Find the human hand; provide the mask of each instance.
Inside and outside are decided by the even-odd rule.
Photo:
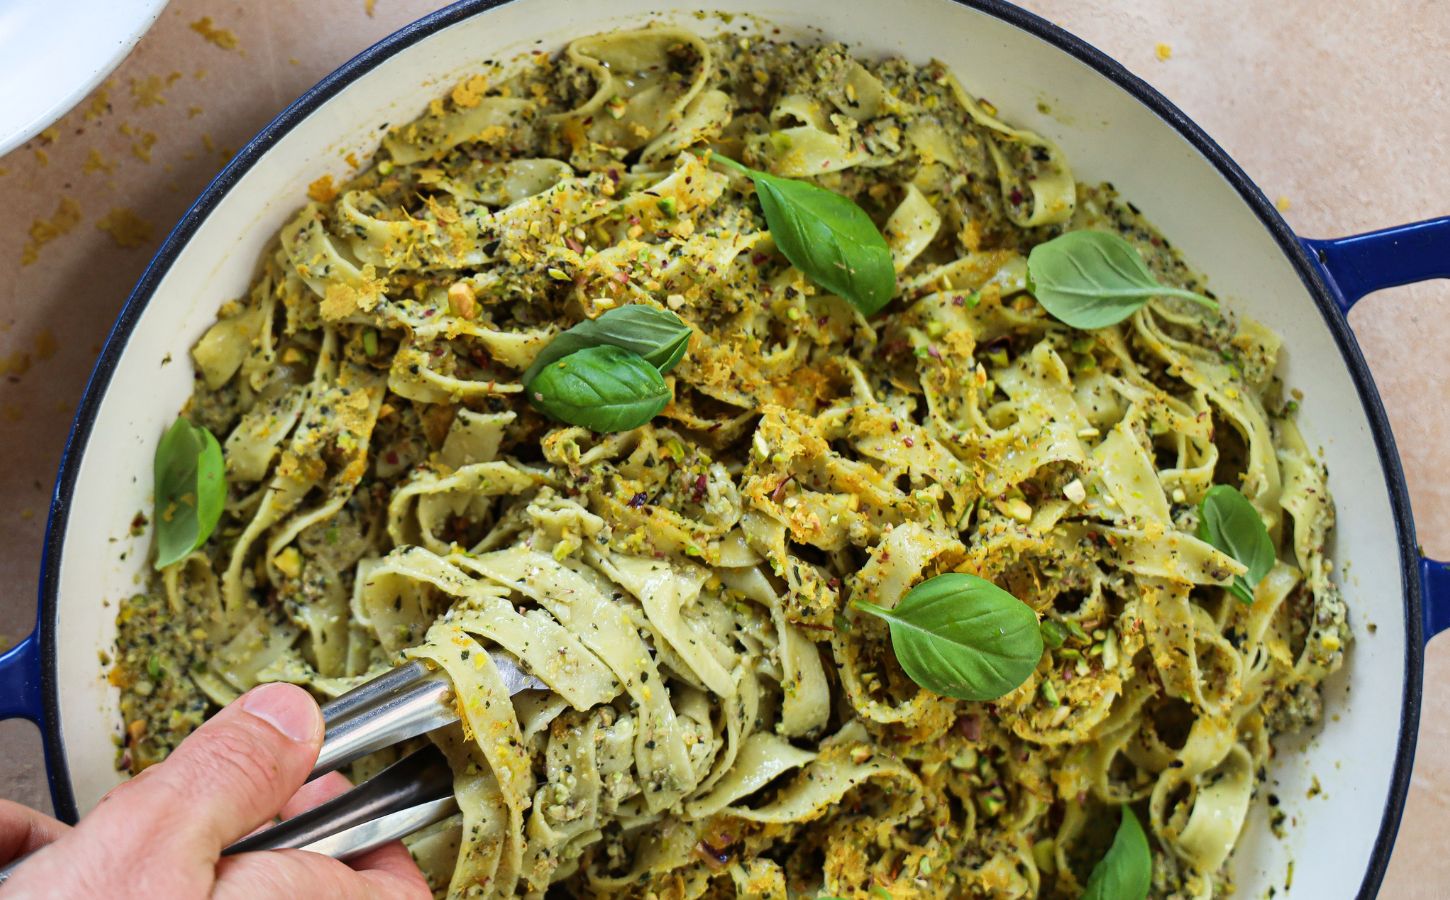
[[[344,864],[328,857],[298,850],[252,852],[219,858],[220,850],[278,816],[290,818],[348,789],[348,781],[336,772],[305,784],[323,741],[324,723],[318,706],[302,688],[286,684],[267,684],[252,690],[197,729],[167,759],[111,791],[74,829],[20,805],[0,800],[0,857],[9,860],[39,848],[0,889],[4,899],[28,897],[193,898],[432,898],[424,879],[402,843],[391,844]]]

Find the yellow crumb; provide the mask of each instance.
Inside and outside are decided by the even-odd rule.
[[[1286,196],[1280,195],[1275,201],[1276,208],[1281,212],[1287,212],[1291,207],[1291,200]]]
[[[137,134],[138,140],[132,144],[131,150],[133,155],[145,162],[151,162],[151,149],[157,141],[157,136],[155,133],[142,131]]]
[[[167,85],[159,76],[152,75],[142,79],[134,77],[130,79],[130,93],[137,109],[167,104],[162,92]]]
[[[364,8],[365,12],[368,17],[373,17],[375,13],[376,0],[364,0]]]
[[[191,105],[188,110],[188,118],[194,118],[202,114],[204,110],[200,105]]]
[[[487,127],[480,132],[477,139],[483,143],[495,143],[500,141],[507,137],[509,132],[506,126],[500,124],[496,124]]]
[[[25,374],[31,367],[31,358],[29,354],[22,351],[18,351],[6,357],[0,357],[0,376],[13,377],[17,378]]]
[[[108,90],[103,86],[93,92],[84,111],[84,118],[88,121],[95,121],[110,110],[110,104]]]
[[[80,221],[80,208],[75,201],[67,197],[62,197],[55,212],[49,220],[39,219],[34,220],[29,229],[29,240],[22,250],[21,265],[29,265],[37,260],[40,248],[45,244],[71,231]]]
[[[310,198],[320,203],[328,203],[335,199],[338,192],[331,175],[324,175],[309,184],[307,193]]]
[[[58,348],[58,342],[49,328],[43,330],[35,337],[35,348],[37,357],[42,361],[53,357]]]
[[[198,81],[206,78],[208,73],[205,68],[198,67],[193,73],[193,78]]]
[[[293,57],[289,57],[288,63],[293,66],[299,66],[300,62],[297,58]]]
[[[114,242],[122,248],[133,248],[143,246],[152,240],[153,226],[129,209],[122,207],[113,209],[97,223],[97,228],[110,234]]]
[[[47,128],[40,132],[38,138],[43,144],[48,145],[54,143],[58,137],[58,131],[56,127],[52,126]]]
[[[354,169],[360,168],[360,163],[355,153],[349,150],[344,156],[345,161]]]
[[[45,150],[37,148],[33,152],[37,161],[40,166],[44,167],[49,165],[49,157]]]
[[[300,575],[302,566],[301,556],[297,549],[289,546],[274,557],[273,562],[279,571],[288,577],[295,579]]]
[[[203,133],[201,136],[201,140],[205,149],[209,152],[216,152],[217,149],[215,144],[209,133]]]
[[[1166,61],[1170,59],[1172,55],[1172,48],[1168,43],[1158,42],[1155,47],[1155,53],[1159,61]]]
[[[454,104],[460,108],[473,108],[479,105],[488,86],[487,79],[481,75],[476,75],[456,85],[451,94]]]
[[[201,36],[207,41],[224,50],[235,50],[238,46],[238,40],[235,34],[228,29],[216,27],[208,15],[190,24],[190,28]]]
[[[108,160],[95,149],[91,148],[82,169],[86,173],[103,172],[110,175],[114,170],[114,163]]]
[[[7,167],[0,166],[0,177],[3,177],[8,174],[9,171]]]

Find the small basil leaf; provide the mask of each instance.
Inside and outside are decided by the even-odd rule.
[[[1099,861],[1090,874],[1082,900],[1145,900],[1152,882],[1152,857],[1146,836],[1136,816],[1129,807],[1123,805],[1119,827],[1107,854]]]
[[[983,701],[999,698],[1022,684],[1036,667],[1043,653],[1043,640],[1036,614],[1024,603],[987,580],[969,574],[951,573],[933,577],[911,589],[897,606],[889,610],[866,602],[857,602],[857,608],[886,620],[890,629],[893,649],[903,670],[917,684],[940,695],[966,700]]]
[[[202,545],[217,525],[224,507],[227,492],[222,451],[217,439],[206,428],[194,426],[184,418],[178,418],[163,436],[154,457],[154,516],[157,552],[155,568],[159,570],[180,560]]]
[[[1162,285],[1151,273],[1139,252],[1123,238],[1113,233],[1093,230],[1068,231],[1031,249],[1028,259],[1029,286],[1037,300],[1049,314],[1072,327],[1085,330],[1107,327],[1124,320],[1156,296],[1174,296],[1192,300],[1213,308],[1217,307],[1216,302],[1194,292]]]
[[[1233,558],[1246,567],[1247,573],[1236,577],[1229,589],[1244,604],[1253,604],[1253,590],[1276,562],[1276,549],[1257,510],[1238,490],[1228,485],[1214,485],[1205,495],[1200,505],[1198,537]]]
[[[671,393],[658,369],[636,353],[608,344],[579,350],[543,368],[526,389],[533,406],[559,421],[604,433],[630,430],[646,423],[665,408],[671,398]]]
[[[895,291],[895,268],[890,248],[870,217],[849,198],[809,183],[754,170],[718,154],[712,158],[752,178],[772,237],[786,259],[818,286],[847,300],[866,316],[876,313],[889,302]]]
[[[520,379],[527,386],[544,367],[579,350],[594,346],[611,345],[636,353],[656,367],[660,374],[668,373],[683,357],[688,348],[691,328],[672,312],[642,304],[632,304],[607,311],[595,319],[587,319],[556,336],[539,354]]]

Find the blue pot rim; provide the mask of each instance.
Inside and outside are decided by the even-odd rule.
[[[1401,723],[1394,768],[1371,859],[1356,896],[1374,897],[1385,874],[1409,786],[1421,707],[1424,641],[1419,556],[1406,483],[1386,414],[1367,366],[1319,266],[1262,192],[1214,140],[1168,99],[1105,53],[1043,18],[1001,0],[948,0],[984,13],[1019,28],[1079,60],[1117,85],[1178,131],[1225,178],[1258,217],[1294,267],[1333,336],[1357,390],[1387,479],[1405,594],[1406,648]],[[54,810],[59,818],[73,823],[79,815],[61,735],[56,636],[60,559],[81,459],[108,386],[138,320],[162,279],[210,212],[271,147],[330,98],[398,52],[465,19],[518,0],[461,0],[403,27],[352,58],[298,98],[251,139],[200,194],[169,234],[131,293],[110,332],[89,379],[66,442],[49,511],[42,556],[38,609],[43,717],[41,725]]]

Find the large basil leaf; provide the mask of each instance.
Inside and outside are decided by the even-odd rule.
[[[1036,614],[1031,608],[991,582],[970,574],[952,573],[935,576],[911,589],[897,606],[889,610],[864,601],[856,603],[857,608],[884,619],[889,625],[893,648],[901,667],[914,682],[938,694],[964,700],[984,701],[997,699],[1022,684],[1036,667],[1043,653],[1043,642]]]
[[[593,320],[586,319],[558,335],[542,350],[522,376],[521,382],[527,386],[544,367],[581,349],[604,345],[612,345],[634,352],[656,367],[660,374],[668,373],[684,357],[691,335],[691,328],[672,312],[642,304],[632,304],[609,310]]]
[[[607,344],[579,350],[543,368],[525,389],[534,406],[559,421],[604,433],[629,430],[646,423],[665,408],[671,398],[671,393],[658,369],[637,353]]]
[[[1054,317],[1072,327],[1085,330],[1107,327],[1125,319],[1155,296],[1177,296],[1216,308],[1217,302],[1193,292],[1161,285],[1151,273],[1139,252],[1123,238],[1113,233],[1093,230],[1068,231],[1031,249],[1028,259],[1029,286],[1039,303]]]
[[[178,418],[163,436],[154,456],[154,516],[157,552],[155,567],[159,570],[180,560],[202,545],[217,525],[225,503],[227,490],[222,450],[215,436],[206,428],[194,426],[184,418]]]
[[[1135,814],[1126,805],[1121,807],[1121,820],[1112,844],[1107,853],[1096,865],[1090,876],[1081,900],[1145,900],[1152,882],[1152,857],[1146,836]]]
[[[1235,577],[1230,589],[1240,601],[1246,604],[1253,604],[1253,590],[1276,562],[1275,548],[1258,510],[1238,490],[1228,485],[1215,485],[1209,489],[1200,505],[1199,538],[1235,559],[1247,568],[1247,574]]]
[[[718,154],[712,158],[752,178],[774,243],[790,262],[818,286],[847,300],[865,315],[875,314],[889,302],[895,291],[895,267],[889,246],[868,215],[850,199],[815,185],[754,170]]]

